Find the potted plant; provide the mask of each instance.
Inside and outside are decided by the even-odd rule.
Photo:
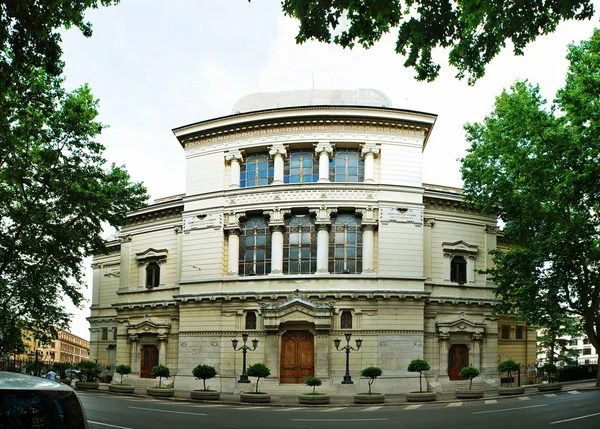
[[[213,366],[205,365],[197,365],[192,371],[193,375],[198,379],[203,379],[203,390],[192,390],[190,393],[190,398],[198,400],[220,400],[220,391],[211,390],[207,389],[206,384],[206,380],[213,378],[217,375],[217,371]]]
[[[516,395],[524,393],[524,387],[516,386],[512,386],[513,376],[512,377],[513,372],[519,371],[520,367],[518,363],[511,359],[508,359],[501,362],[498,366],[498,371],[500,374],[505,373],[507,374],[507,382],[508,386],[503,386],[499,387],[498,393],[501,395]]]
[[[169,397],[174,395],[174,387],[162,387],[162,377],[168,378],[170,375],[170,369],[164,365],[160,364],[154,367],[153,366],[151,373],[153,377],[159,377],[159,385],[156,387],[148,387],[146,390],[147,395],[157,397]]]
[[[262,363],[255,363],[257,364],[250,365],[247,370],[247,375],[251,377],[257,377],[256,388],[254,392],[240,392],[240,399],[242,402],[257,403],[266,403],[270,402],[270,394],[262,392],[259,392],[259,382],[260,378],[264,378],[270,376],[270,370],[267,366]]]
[[[322,382],[319,378],[310,377],[305,380],[304,384],[313,388],[312,392],[300,394],[298,398],[300,404],[309,405],[322,405],[330,403],[330,396],[324,393],[316,392],[316,387],[321,386]]]
[[[368,385],[369,390],[368,393],[359,393],[354,395],[354,403],[361,404],[366,404],[383,403],[385,400],[385,395],[382,393],[372,393],[371,386],[374,382],[376,378],[382,374],[382,371],[379,367],[371,366],[362,369],[361,373],[361,377],[369,378]]]
[[[558,370],[555,364],[545,363],[542,368],[544,372],[544,379],[548,382],[544,384],[538,384],[538,390],[544,392],[557,391],[562,389],[562,383],[555,382],[556,374]]]
[[[109,385],[109,391],[117,393],[134,393],[135,388],[131,385],[127,384],[123,384],[123,376],[131,373],[131,369],[130,365],[126,364],[121,364],[116,366],[115,372],[120,375],[120,383],[114,384]]]
[[[98,364],[94,361],[90,360],[81,360],[77,365],[77,367],[80,371],[79,376],[78,374],[79,380],[75,384],[78,389],[98,389],[99,387],[98,376],[103,372],[103,367]]]
[[[437,397],[436,392],[428,392],[427,390],[423,393],[422,384],[422,373],[429,370],[431,368],[427,361],[423,359],[413,359],[409,364],[407,368],[409,372],[419,372],[419,382],[420,392],[410,392],[406,394],[407,402],[424,402],[435,401]]]
[[[468,390],[455,390],[455,397],[459,399],[467,399],[482,398],[484,395],[484,391],[480,389],[472,390],[472,384],[473,378],[480,376],[480,371],[476,368],[472,366],[462,368],[460,375],[463,378],[469,378],[469,386]]]

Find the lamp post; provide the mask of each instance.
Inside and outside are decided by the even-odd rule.
[[[334,342],[335,346],[338,351],[346,351],[346,371],[343,380],[341,384],[353,384],[349,371],[349,355],[351,350],[358,351],[360,348],[362,343],[362,339],[355,340],[356,348],[350,346],[351,333],[346,333],[345,338],[348,344],[340,349],[340,339],[335,339]]]
[[[246,370],[246,355],[247,351],[252,351],[256,350],[259,340],[256,339],[252,340],[252,347],[246,345],[248,337],[248,333],[243,333],[242,336],[243,345],[238,348],[237,347],[239,341],[236,339],[232,339],[232,345],[235,352],[241,350],[243,355],[243,369],[239,379],[238,383],[250,383]]]

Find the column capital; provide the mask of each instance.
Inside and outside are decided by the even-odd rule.
[[[284,226],[284,219],[285,215],[290,214],[292,210],[288,209],[281,209],[276,207],[272,210],[268,210],[263,212],[264,214],[269,216],[269,226],[274,227],[280,226]]]
[[[337,213],[337,208],[328,208],[324,205],[318,208],[309,210],[310,213],[314,213],[316,215],[316,219],[315,224],[330,224],[331,220],[330,216],[335,213]]]
[[[273,158],[279,156],[283,157],[287,156],[287,147],[280,143],[276,144],[275,144],[269,148],[269,155]]]
[[[243,160],[243,151],[236,149],[226,152],[225,152],[225,160],[227,163],[236,162],[242,162]]]
[[[370,206],[361,208],[357,208],[355,211],[361,216],[361,226],[366,227],[364,226],[370,225],[374,227],[378,225],[378,210]]]
[[[137,342],[138,340],[138,336],[136,335],[130,335],[129,339],[131,343],[132,342]]]
[[[492,225],[486,225],[485,228],[485,232],[488,234],[498,234],[500,229],[498,226]]]
[[[244,212],[225,212],[224,215],[224,231],[230,234],[240,234],[240,218],[246,215]]]
[[[333,153],[334,147],[330,142],[322,141],[318,142],[315,146],[315,153],[319,154],[324,153],[330,155]]]
[[[380,151],[380,150],[375,143],[366,143],[361,145],[360,144],[361,152],[362,156],[365,157],[365,156],[370,154],[374,156],[375,157],[377,157]]]

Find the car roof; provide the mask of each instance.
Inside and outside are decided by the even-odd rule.
[[[24,374],[2,371],[0,371],[0,390],[6,389],[15,390],[38,390],[69,391],[73,390],[69,386],[58,382],[39,377]]]

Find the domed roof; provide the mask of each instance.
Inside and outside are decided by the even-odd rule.
[[[233,107],[231,114],[297,106],[321,106],[325,105],[348,106],[392,107],[390,100],[384,93],[378,90],[372,89],[338,90],[326,89],[311,89],[307,90],[300,90],[276,92],[260,92],[247,95],[239,99]]]

